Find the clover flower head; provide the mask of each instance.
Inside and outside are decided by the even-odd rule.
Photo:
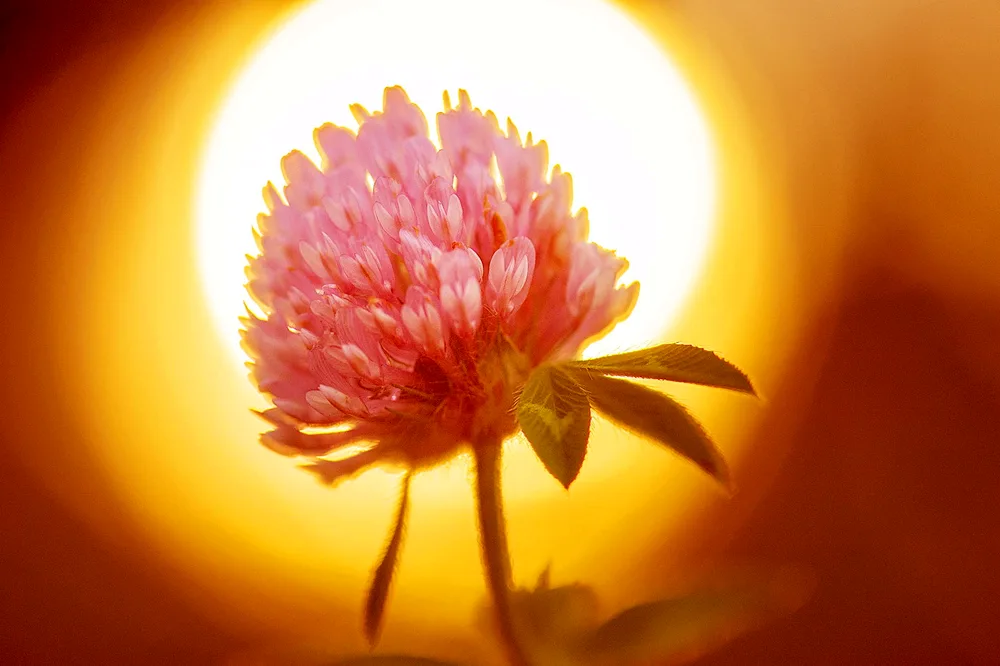
[[[618,285],[628,262],[588,241],[588,211],[572,209],[572,178],[557,165],[550,171],[547,144],[521,135],[509,119],[503,131],[494,114],[474,108],[467,93],[460,90],[457,107],[444,94],[444,109],[436,117],[440,148],[429,139],[427,118],[399,86],[385,89],[382,112],[370,113],[359,105],[352,106],[358,130],[326,124],[313,132],[323,162],[317,166],[298,150],[281,160],[286,184],[281,192],[271,183],[263,191],[268,213],[260,214],[255,237],[261,254],[248,260],[248,291],[266,315],[244,318],[243,346],[251,358],[252,378],[274,405],[263,414],[274,428],[262,436],[263,444],[280,453],[314,458],[311,469],[329,483],[382,461],[394,461],[411,468],[426,467],[478,442],[495,442],[518,431],[514,405],[528,374],[540,364],[574,358],[586,343],[605,333],[629,313],[637,298],[638,284]],[[360,440],[373,445],[363,452],[334,461],[322,458]]]

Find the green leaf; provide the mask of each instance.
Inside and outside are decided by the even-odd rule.
[[[658,600],[627,609],[586,635],[576,646],[579,661],[588,664],[615,665],[667,661],[673,663],[695,659],[749,630],[800,607],[811,592],[812,581],[798,572],[780,573],[770,577],[730,584],[722,589],[704,589],[680,598]]]
[[[629,381],[591,374],[584,370],[576,370],[573,374],[589,396],[591,406],[596,410],[621,426],[664,445],[693,462],[724,485],[729,486],[729,472],[724,459],[700,424],[679,404],[667,396]]]
[[[364,633],[370,645],[374,646],[378,639],[390,587],[401,547],[409,500],[410,474],[408,473],[403,481],[394,528],[382,559],[375,571],[366,602],[364,621]]]
[[[736,367],[713,352],[690,345],[680,344],[665,344],[658,346],[636,351],[597,358],[570,362],[566,365],[600,374],[672,381],[729,389],[756,395],[755,391],[746,375]]]
[[[567,489],[578,475],[585,456],[589,437],[591,414],[590,405],[586,394],[566,369],[556,366],[543,365],[536,368],[530,375],[518,400],[517,417],[522,430],[544,466]]]

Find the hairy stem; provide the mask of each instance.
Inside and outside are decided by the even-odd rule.
[[[511,608],[512,577],[500,486],[501,443],[499,441],[474,447],[476,467],[476,492],[482,554],[487,583],[493,603],[499,636],[511,666],[531,666],[517,638]]]

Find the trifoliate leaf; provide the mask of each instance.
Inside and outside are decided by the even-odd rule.
[[[721,589],[705,589],[680,598],[658,600],[625,610],[585,636],[576,647],[578,663],[603,666],[688,661],[699,657],[743,633],[777,617],[795,610],[804,602],[811,590],[811,582],[801,575],[780,575],[733,584]]]
[[[517,417],[522,430],[544,466],[567,489],[580,471],[586,452],[590,429],[591,413],[587,395],[566,369],[555,366],[540,366],[531,373],[518,400]]]
[[[389,591],[402,542],[408,508],[409,496],[410,474],[407,474],[403,482],[394,527],[387,547],[380,563],[375,571],[366,602],[364,621],[364,633],[370,645],[374,646],[378,639]]]
[[[673,381],[735,390],[755,395],[755,391],[746,375],[736,367],[713,352],[693,346],[682,344],[666,344],[646,349],[592,359],[568,362],[566,365],[600,374]]]
[[[623,427],[664,445],[690,460],[725,485],[729,483],[728,469],[723,458],[701,425],[679,404],[667,396],[632,382],[590,373],[586,370],[576,369],[573,375],[589,396],[591,407]]]

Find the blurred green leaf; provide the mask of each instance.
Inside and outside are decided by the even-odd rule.
[[[593,588],[582,584],[574,584],[552,587],[548,583],[548,570],[539,578],[539,584],[535,589],[521,588],[513,592],[511,602],[513,611],[522,634],[537,643],[545,643],[553,645],[565,645],[568,641],[576,639],[582,632],[594,628],[598,621],[598,601]]]
[[[803,603],[811,590],[811,580],[797,572],[733,584],[721,589],[705,589],[681,598],[659,600],[630,608],[617,615],[584,637],[576,647],[577,660],[581,663],[605,666],[657,662],[675,663],[693,660],[753,628],[796,609]]]
[[[586,392],[593,408],[621,426],[664,445],[696,464],[724,485],[729,486],[729,474],[727,465],[712,441],[699,423],[679,404],[667,396],[632,382],[588,373],[584,370],[576,369],[573,374]]]
[[[547,568],[541,575],[535,588],[522,587],[513,590],[511,596],[511,610],[518,635],[526,652],[535,666],[579,666],[579,662],[573,651],[585,634],[593,630],[599,623],[599,606],[596,594],[591,587],[577,583],[551,587]],[[493,635],[495,631],[492,605],[486,601],[477,612],[477,625],[485,635]]]
[[[403,481],[394,528],[382,559],[375,571],[366,602],[364,621],[364,633],[370,645],[374,645],[378,639],[390,587],[395,570],[402,542],[408,507],[411,474],[407,474]]]
[[[586,394],[566,369],[556,366],[540,366],[531,373],[518,400],[517,417],[523,432],[547,470],[567,488],[578,475],[585,456],[589,437],[591,415],[590,404]]]
[[[601,374],[673,381],[735,390],[755,395],[755,391],[746,375],[735,366],[713,352],[694,346],[682,344],[666,344],[646,349],[592,359],[568,362],[566,366]]]

